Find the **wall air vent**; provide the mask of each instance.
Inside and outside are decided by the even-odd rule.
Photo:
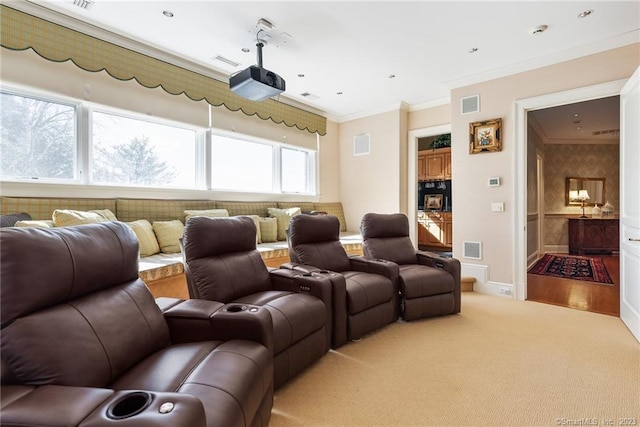
[[[370,134],[364,134],[362,135],[358,135],[354,137],[354,156],[367,155],[370,153]]]
[[[94,4],[94,1],[90,0],[73,0],[73,4],[76,6],[80,7],[83,9],[88,10],[92,8]]]
[[[463,244],[463,257],[468,259],[472,259],[481,260],[482,258],[482,242],[466,241]]]
[[[594,136],[605,135],[619,135],[620,131],[619,129],[610,129],[608,130],[601,130],[592,132],[593,137]]]
[[[461,114],[466,114],[475,113],[480,111],[479,96],[478,94],[462,98],[461,99]]]

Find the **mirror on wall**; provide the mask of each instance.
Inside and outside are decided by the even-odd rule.
[[[601,205],[605,203],[605,178],[594,178],[572,177],[567,177],[565,195],[566,206],[582,206],[582,200],[584,200],[584,206],[593,206],[596,204]],[[588,199],[583,199],[588,195]]]

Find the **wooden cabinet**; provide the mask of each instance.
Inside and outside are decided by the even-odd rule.
[[[452,214],[449,212],[440,212],[433,211],[420,213],[418,217],[418,245],[420,249],[445,250],[450,251],[452,248]]]
[[[589,218],[569,218],[569,254],[575,254],[598,253],[610,253],[615,251],[619,251],[619,219]]]
[[[424,181],[433,180],[451,179],[451,148],[445,148],[441,149],[420,151],[418,157],[418,180]]]
[[[418,158],[418,179],[419,181],[423,181],[427,180],[427,155],[425,154],[419,153]]]

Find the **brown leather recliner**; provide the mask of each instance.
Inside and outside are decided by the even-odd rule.
[[[273,401],[272,337],[269,312],[259,307],[235,313],[232,306],[209,301],[162,299],[159,306],[146,286],[138,277],[138,241],[132,230],[123,223],[111,222],[53,229],[7,228],[0,229],[1,339],[1,422],[3,426],[175,426],[194,427],[268,425]]]
[[[367,259],[361,256],[348,255],[339,240],[340,226],[337,217],[329,215],[301,215],[291,217],[288,233],[289,254],[291,262],[282,266],[327,277],[332,279],[334,297],[341,300],[334,300],[334,348],[349,340],[356,340],[396,320],[399,314],[399,297],[397,285],[398,277],[398,266],[390,262]]]
[[[299,272],[267,268],[256,248],[256,227],[251,217],[194,217],[187,220],[182,243],[190,297],[214,300],[241,305],[253,305],[265,307],[271,314],[273,322],[274,346],[274,382],[276,389],[324,355],[330,347],[331,329],[331,290],[327,279],[314,276],[304,276]]]
[[[374,259],[383,259],[391,261],[399,265],[400,290],[402,297],[402,316],[404,320],[413,320],[428,317],[460,313],[460,263],[458,259],[442,257],[433,253],[416,251],[409,237],[409,225],[407,217],[402,214],[384,214],[368,213],[361,220],[361,233],[363,237],[363,249],[365,256]]]

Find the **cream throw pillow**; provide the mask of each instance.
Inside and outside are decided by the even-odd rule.
[[[112,221],[116,220],[116,218],[111,211],[107,209],[103,210],[89,211],[66,210],[56,209],[53,213],[52,217],[55,227],[71,226],[78,225]]]
[[[265,218],[259,217],[260,239],[260,243],[271,243],[277,241],[277,232],[278,224],[276,218]]]
[[[154,221],[152,227],[157,238],[160,248],[163,253],[179,253],[180,251],[179,239],[183,236],[184,230],[184,224],[179,220],[174,220],[170,221]]]
[[[135,233],[139,241],[140,256],[145,257],[156,254],[160,252],[160,248],[155,234],[151,224],[148,220],[139,220],[126,223]]]
[[[184,210],[185,218],[185,223],[190,218],[194,216],[220,217],[229,217],[228,209],[210,209],[208,210]]]
[[[20,220],[22,221],[18,221],[13,225],[16,227],[22,227],[43,228],[53,228],[54,224],[53,220]]]
[[[288,228],[291,217],[292,217],[301,213],[301,209],[298,207],[295,207],[286,209],[272,208],[268,208],[269,216],[277,219],[277,241],[286,241],[286,231]]]

